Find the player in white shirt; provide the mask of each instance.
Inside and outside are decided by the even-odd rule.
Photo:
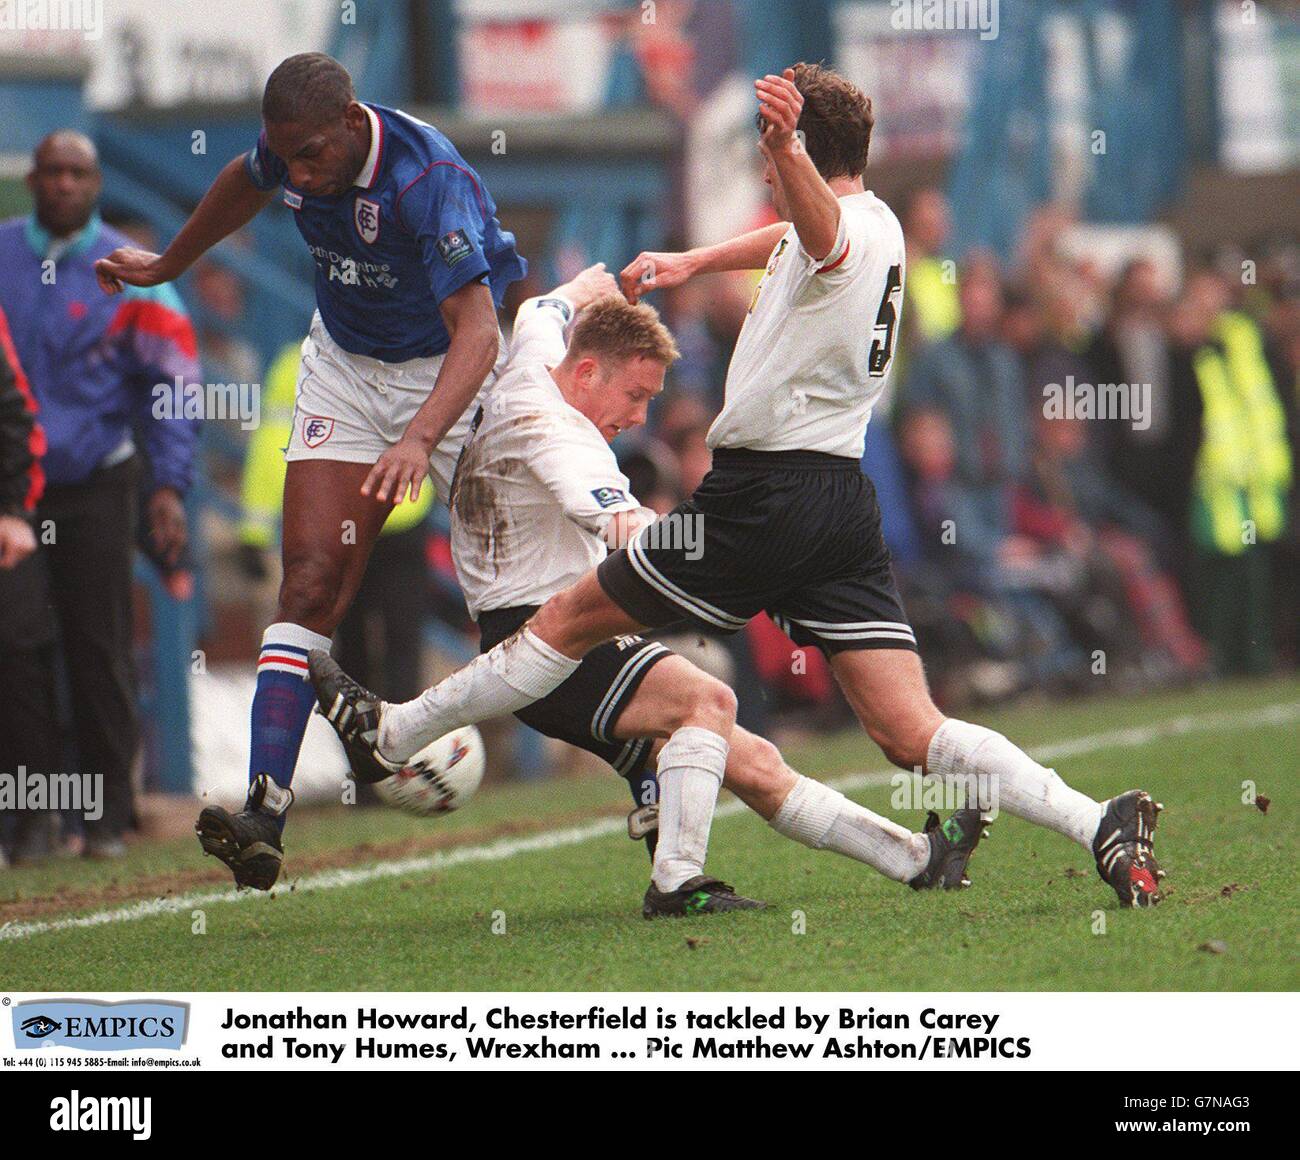
[[[874,489],[859,468],[866,426],[890,369],[903,295],[904,246],[895,215],[862,184],[873,119],[869,100],[849,82],[821,66],[804,64],[755,81],[765,178],[783,223],[685,254],[642,254],[621,273],[628,301],[707,272],[765,268],[728,371],[725,406],[709,434],[714,466],[692,498],[659,522],[700,521],[704,550],[691,552],[650,525],[571,587],[551,598],[517,635],[411,703],[382,706],[371,724],[373,755],[397,763],[449,730],[525,706],[561,685],[588,650],[613,636],[682,619],[732,632],[764,610],[799,644],[821,648],[862,725],[894,764],[966,786],[971,807],[926,831],[928,850],[917,850],[915,886],[962,886],[967,862],[982,833],[981,809],[993,806],[1061,833],[1093,853],[1099,873],[1125,906],[1149,906],[1161,900],[1152,840],[1159,806],[1141,789],[1100,803],[1073,789],[1002,736],[982,726],[944,717],[930,697],[915,640],[895,586]],[[658,907],[701,868],[731,726],[717,720],[672,749],[672,777],[660,773],[661,819],[680,809],[688,820],[668,857],[663,829],[647,909]],[[815,847],[841,823],[843,806],[818,782],[799,776],[771,823],[779,831]]]
[[[454,477],[449,500],[453,556],[471,615],[478,621],[484,652],[514,634],[547,599],[587,572],[655,515],[638,505],[609,445],[618,434],[644,422],[649,399],[660,390],[664,360],[677,355],[672,340],[649,307],[628,305],[601,264],[547,295],[524,302],[517,314],[508,358],[494,388],[474,419]],[[695,706],[717,702],[730,708],[730,690],[660,644],[625,634],[590,651],[566,682],[516,715],[532,728],[598,754],[629,782],[636,805],[629,819],[630,836],[645,837],[653,861],[658,830],[656,778],[652,759],[670,736],[689,722]],[[918,849],[928,853],[928,840],[845,800],[841,826],[822,843],[902,881],[911,876]],[[798,779],[772,744],[736,726],[727,755],[724,784],[763,817],[772,820]],[[682,911],[705,913],[756,906],[713,877],[697,876],[679,899]],[[643,361],[614,357],[606,344],[612,338],[625,349],[641,347],[655,356]],[[391,772],[360,755],[358,776],[386,777]],[[333,680],[348,680],[333,665]],[[563,337],[577,315],[568,344]]]
[[[902,230],[892,211],[870,191],[839,196],[840,217],[829,253],[819,259],[807,253],[793,224],[786,227],[766,263],[728,369],[725,404],[707,435],[710,448],[742,448],[771,452],[812,452],[861,461],[871,409],[885,386],[901,306],[905,259]],[[649,260],[644,256],[629,267],[628,286],[636,294]]]

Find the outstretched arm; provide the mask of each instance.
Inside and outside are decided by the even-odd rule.
[[[819,261],[829,255],[834,247],[840,220],[840,209],[837,196],[820,174],[795,133],[804,99],[793,82],[794,69],[786,69],[781,77],[770,74],[754,82],[764,124],[759,146],[772,163],[802,247],[814,259]]]
[[[700,274],[740,270],[760,269],[765,266],[773,250],[788,229],[788,223],[779,222],[746,233],[717,245],[696,248],[682,253],[643,252],[620,272],[620,286],[628,301],[635,304],[639,297],[650,291],[679,285]]]
[[[108,294],[120,292],[125,284],[146,287],[171,281],[183,274],[202,254],[227,236],[246,225],[274,197],[274,190],[261,190],[254,185],[247,172],[245,157],[241,156],[231,160],[223,169],[180,231],[161,255],[130,247],[120,248],[94,263],[100,287]]]

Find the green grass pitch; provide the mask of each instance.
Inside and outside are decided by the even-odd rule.
[[[166,990],[1286,990],[1300,986],[1294,812],[1300,803],[1300,684],[1293,680],[1218,685],[1193,692],[1034,705],[974,716],[1033,750],[1046,749],[1063,778],[1099,798],[1140,784],[1166,804],[1156,842],[1172,894],[1153,912],[1125,912],[1096,877],[1090,856],[1061,837],[1003,815],[973,861],[971,890],[917,894],[849,860],[783,840],[748,812],[724,812],[714,824],[710,870],[773,905],[765,912],[646,923],[638,912],[649,869],[643,849],[618,831],[627,790],[614,776],[485,790],[457,815],[427,822],[382,809],[301,811],[289,824],[285,877],[273,896],[244,896],[235,903],[192,839],[134,848],[125,863],[0,872],[0,980],[7,991]],[[862,734],[848,733],[787,749],[791,764],[822,779],[886,770],[880,754]],[[892,810],[888,785],[867,784],[851,796],[916,829],[923,815]],[[1271,800],[1267,813],[1243,801],[1245,781]],[[121,911],[142,902],[150,914],[123,918]],[[99,915],[92,925],[59,925],[86,915]]]

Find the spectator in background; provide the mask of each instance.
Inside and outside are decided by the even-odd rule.
[[[428,591],[425,522],[433,506],[435,489],[429,485],[413,503],[408,496],[393,508],[382,528],[353,604],[336,630],[333,651],[340,664],[371,687],[382,688],[395,699],[412,699],[426,686],[420,666],[419,628],[428,612]],[[245,460],[241,491],[243,518],[240,530],[240,560],[245,574],[258,581],[268,575],[267,553],[278,540],[286,468],[284,450],[289,440],[301,353],[299,344],[289,344],[280,352],[264,378],[262,400],[262,421],[250,440]]]
[[[1219,276],[1206,270],[1190,278],[1175,315],[1175,330],[1189,357],[1202,404],[1202,434],[1191,492],[1191,529],[1196,560],[1198,625],[1210,643],[1219,673],[1266,673],[1273,665],[1271,572],[1273,547],[1286,531],[1287,501],[1292,482],[1292,463],[1284,410],[1273,382],[1259,328],[1247,315],[1228,308],[1229,291]]]
[[[671,446],[683,432],[703,427],[706,431],[715,415],[697,395],[674,389],[665,393],[664,397],[656,401],[652,414],[653,435],[665,445]],[[692,494],[687,490],[684,495]]]
[[[12,585],[13,574],[32,556],[37,546],[30,520],[45,485],[39,458],[44,450],[44,434],[36,420],[37,407],[15,353],[4,316],[0,311],[0,605],[23,592],[23,584]],[[0,698],[6,709],[0,716],[0,773],[13,774],[19,762],[11,759],[21,754],[30,759],[33,770],[43,771],[39,746],[48,739],[37,736],[29,748],[24,732],[32,715],[30,699],[36,686],[30,682],[35,668],[24,638],[24,618],[0,617],[0,651],[5,659],[0,666]],[[21,833],[32,816],[25,812],[18,816],[16,828]],[[0,869],[8,865],[4,847],[0,843]]]
[[[1268,330],[1271,337],[1272,367],[1277,391],[1287,417],[1288,443],[1292,452],[1293,473],[1288,502],[1288,530],[1276,544],[1274,566],[1277,642],[1280,657],[1293,667],[1300,661],[1300,514],[1297,510],[1296,450],[1300,445],[1300,269],[1278,270],[1274,284],[1275,296],[1268,317]],[[1300,251],[1292,249],[1295,265],[1300,268]]]
[[[92,263],[127,241],[102,223],[96,208],[102,182],[94,143],[79,133],[59,130],[37,146],[27,183],[36,204],[33,215],[0,224],[0,305],[8,316],[14,344],[41,412],[49,449],[43,462],[48,484],[36,512],[41,544],[29,561],[8,576],[10,599],[0,603],[0,635],[21,634],[28,659],[26,734],[38,747],[4,755],[6,769],[21,763],[58,771],[54,645],[61,636],[80,773],[103,777],[103,816],[86,824],[84,852],[89,857],[119,857],[133,812],[131,771],[138,740],[132,657],[132,571],[141,474],[146,475],[146,517],[152,553],[164,568],[178,562],[188,537],[182,497],[190,484],[198,423],[173,413],[174,384],[195,383],[199,374],[194,333],[174,288],[166,285],[109,299],[99,292]],[[43,839],[34,833],[15,852],[17,862],[45,856],[52,833],[48,825]],[[168,389],[160,401],[153,388],[160,383]]]
[[[1179,354],[1171,340],[1168,327],[1169,303],[1153,262],[1139,258],[1125,267],[1118,278],[1107,320],[1090,345],[1089,354],[1096,382],[1150,385],[1149,425],[1141,427],[1128,423],[1102,424],[1102,456],[1112,478],[1162,517],[1168,533],[1160,544],[1162,566],[1172,570],[1187,592],[1186,538],[1192,477],[1201,436],[1201,401],[1186,353]]]
[[[40,461],[45,449],[44,433],[37,419],[38,408],[12,342],[6,316],[0,310],[0,570],[11,571],[37,549],[30,520],[46,484]]]
[[[992,263],[982,259],[963,268],[959,291],[961,322],[956,332],[916,353],[902,387],[901,403],[905,409],[935,408],[947,416],[954,431],[963,433],[957,444],[956,477],[961,484],[1006,486],[1024,478],[1028,464],[1029,428],[1021,365],[1014,351],[999,336],[1004,301],[999,277]]]
[[[937,407],[909,407],[902,419],[900,445],[908,469],[922,556],[918,574],[931,597],[941,596],[955,608],[966,594],[979,598],[981,608],[967,617],[981,620],[982,629],[976,629],[990,658],[1017,665],[1021,673],[1012,680],[1005,673],[997,678],[1003,694],[1031,684],[1058,690],[1069,687],[1082,669],[1082,659],[1063,620],[1045,593],[1062,589],[1062,574],[1034,540],[1017,532],[1013,517],[1017,488],[1005,481],[972,479],[961,472],[959,446],[950,417]]]
[[[1033,484],[1017,502],[1017,526],[1080,563],[1087,587],[1081,595],[1111,596],[1116,605],[1110,650],[1128,655],[1139,642],[1146,652],[1136,657],[1149,678],[1172,676],[1191,678],[1202,674],[1207,658],[1206,648],[1191,629],[1177,585],[1154,563],[1151,545],[1163,536],[1158,516],[1138,498],[1111,479],[1089,445],[1089,425],[1082,420],[1039,416],[1033,460]],[[1133,641],[1131,627],[1137,624],[1138,642]]]
[[[900,443],[909,470],[921,550],[932,574],[941,571],[956,588],[979,594],[1003,609],[1017,621],[1003,652],[1019,651],[1033,679],[1041,683],[1067,678],[1079,660],[1063,621],[1039,590],[1059,588],[1060,574],[1033,539],[1017,533],[1014,518],[1015,494],[1028,481],[1030,428],[1022,365],[1016,354],[1001,338],[1003,295],[997,271],[988,260],[977,260],[964,267],[959,282],[961,325],[954,334],[917,352],[902,389]]]
[[[664,312],[670,323],[682,357],[670,369],[668,382],[671,392],[692,396],[713,415],[721,408],[726,368],[735,334],[723,339],[716,333],[710,319],[710,302],[716,287],[711,287],[708,279],[689,281],[665,291]]]
[[[200,314],[199,344],[204,353],[205,368],[212,379],[218,382],[251,383],[256,381],[261,368],[257,351],[246,341],[238,337],[234,329],[245,315],[245,294],[241,281],[232,271],[210,259],[205,259],[195,265],[193,273],[193,287],[196,298],[207,314]]]
[[[935,342],[950,336],[960,324],[961,313],[955,275],[955,263],[944,253],[950,227],[949,211],[946,197],[937,188],[925,187],[913,194],[903,214],[907,267],[905,294],[904,326],[909,327],[921,343]]]
[[[666,442],[676,457],[680,482],[685,496],[693,495],[711,468],[713,454],[707,444],[708,423],[678,426],[666,436]]]
[[[646,507],[660,515],[668,513],[684,498],[677,463],[669,448],[656,438],[627,439],[624,446],[618,449],[617,456],[620,468],[629,480],[629,489]]]

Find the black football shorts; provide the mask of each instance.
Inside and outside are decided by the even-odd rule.
[[[597,568],[598,580],[610,598],[641,624],[654,629],[683,619],[708,631],[735,632],[763,610],[800,646],[817,646],[829,655],[848,650],[884,648],[918,650],[894,581],[874,487],[854,459],[813,452],[764,452],[719,448],[714,455],[713,467],[692,498],[637,534],[627,548],[612,554]]]
[[[520,721],[544,735],[564,741],[598,755],[629,781],[636,782],[650,760],[653,739],[643,738],[619,741],[613,732],[620,715],[654,665],[674,653],[661,644],[630,635],[618,637],[587,652],[579,666],[555,691],[514,714]],[[514,633],[538,610],[531,605],[480,613],[481,651],[485,652]]]

